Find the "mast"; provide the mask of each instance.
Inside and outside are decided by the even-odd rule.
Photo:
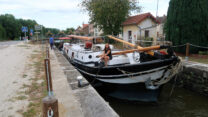
[[[83,40],[89,41],[93,40],[93,37],[89,37],[81,36],[73,35],[69,35],[69,37]]]

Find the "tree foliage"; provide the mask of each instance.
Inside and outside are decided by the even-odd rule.
[[[16,21],[14,16],[9,14],[4,14],[6,15],[1,15],[0,18],[0,24],[2,25],[6,32],[6,37],[10,39],[13,39],[19,35],[18,27],[19,27],[18,23]]]
[[[12,40],[16,38],[20,38],[19,37],[24,35],[21,31],[21,27],[23,26],[27,26],[29,30],[30,29],[33,29],[36,24],[37,24],[36,21],[32,20],[16,19],[13,15],[9,14],[4,14],[6,15],[0,15],[0,34],[3,34],[5,34],[1,36],[1,35],[0,36],[0,38],[8,39]]]
[[[184,44],[188,42],[197,45],[204,46],[208,46],[208,9],[207,4],[208,6],[208,0],[171,0],[169,4],[168,14],[167,17],[167,21],[165,25],[166,40],[172,41],[173,43],[173,45],[177,45]],[[192,52],[196,52],[199,50],[191,48]]]
[[[0,23],[0,40],[5,40],[6,38],[6,32],[2,25]]]
[[[140,11],[140,7],[138,5],[138,1],[136,0],[84,0],[81,4],[84,10],[87,11],[88,11],[90,18],[91,23],[95,23],[93,24],[100,26],[98,27],[104,31],[104,34],[107,34],[118,35],[121,30],[121,25],[130,14],[132,12],[138,12]]]
[[[75,29],[73,28],[68,28],[65,30],[65,34],[72,35],[70,34],[74,34]]]
[[[28,27],[28,31],[31,29],[36,30],[34,29],[35,25],[40,25],[34,20],[26,19],[28,20],[22,19],[16,19],[13,15],[9,14],[2,14],[4,15],[0,15],[0,40],[4,39],[4,40],[8,39],[10,40],[14,40],[16,38],[22,37],[25,35],[21,31],[22,26],[24,26]],[[67,29],[63,31],[65,34],[60,33],[60,30],[56,28],[47,28],[43,26],[42,27],[41,35],[45,36],[47,37],[52,35],[59,36],[64,36],[66,34],[72,34],[74,32],[74,28],[67,28]],[[30,36],[28,32],[27,35],[28,37]],[[67,33],[65,33],[66,31]]]

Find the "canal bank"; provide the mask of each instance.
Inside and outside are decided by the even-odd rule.
[[[58,98],[59,104],[59,114],[64,117],[69,117],[67,116],[74,117],[118,117],[118,115],[109,105],[96,91],[91,85],[89,85],[88,81],[83,78],[82,81],[83,87],[78,87],[78,84],[77,77],[82,75],[68,62],[68,61],[62,54],[60,51],[56,50],[52,51],[51,52],[51,56],[49,57],[53,60],[51,61],[52,65],[52,72],[54,92],[55,96]]]
[[[183,72],[181,72],[178,76],[180,77],[177,80],[177,85],[184,88],[200,94],[206,96],[208,96],[208,64],[197,63],[195,62],[187,61],[183,61]]]

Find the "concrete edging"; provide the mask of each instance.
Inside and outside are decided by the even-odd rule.
[[[63,55],[61,52],[56,49],[57,50],[54,50],[56,57],[57,58],[62,69],[72,90],[73,90],[73,94],[74,94],[78,102],[80,103],[81,107],[84,117],[119,117],[119,116],[109,105],[97,92],[94,88],[90,85],[83,87],[80,88],[78,87],[77,76],[81,76],[81,75],[69,62]],[[86,84],[89,82],[84,78],[83,77],[83,82]]]

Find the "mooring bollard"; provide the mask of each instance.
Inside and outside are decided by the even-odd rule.
[[[43,117],[59,117],[58,110],[58,100],[54,97],[53,92],[52,83],[51,72],[50,61],[49,59],[45,59],[44,61],[45,65],[45,74],[47,83],[47,87],[48,95],[47,97],[43,98],[42,102],[43,104]]]
[[[189,53],[190,44],[188,42],[186,45],[186,55],[185,60],[188,61]]]
[[[43,111],[42,109],[43,113],[43,117],[59,117],[58,106],[58,100],[53,96],[48,96],[42,99],[43,107]]]
[[[83,77],[82,76],[78,76],[77,78],[78,82],[78,87],[82,87],[82,81]]]

